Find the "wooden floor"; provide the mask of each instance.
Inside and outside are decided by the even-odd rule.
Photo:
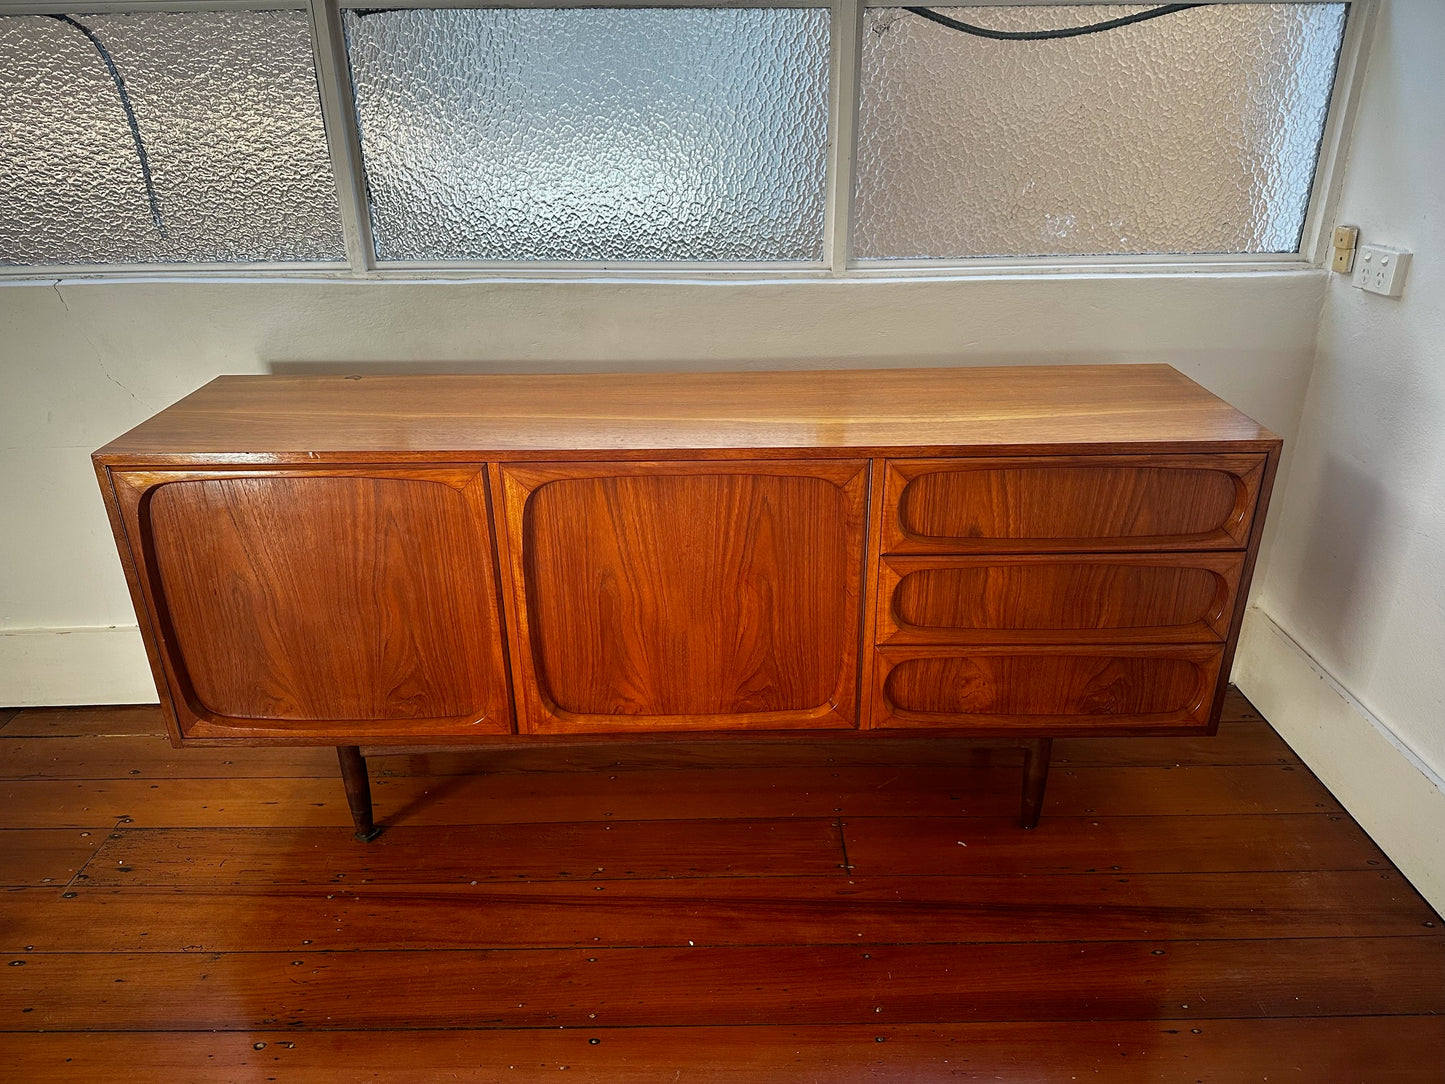
[[[1444,1081],[1445,943],[1440,920],[1243,699],[1234,695],[1217,739],[1060,740],[1043,823],[1032,833],[1017,829],[1018,753],[886,742],[777,747],[703,746],[419,754],[370,761],[381,839],[355,843],[332,749],[170,750],[155,707],[0,711],[0,1014],[0,1079],[22,1081],[533,1081],[563,1070],[582,1080],[865,1081]]]

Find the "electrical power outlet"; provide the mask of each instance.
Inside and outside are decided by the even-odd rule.
[[[1357,251],[1352,278],[1352,285],[1365,291],[1392,297],[1400,296],[1412,255],[1410,251],[1378,245],[1360,245]]]

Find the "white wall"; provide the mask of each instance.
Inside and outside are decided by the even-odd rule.
[[[1402,299],[1389,299],[1352,289],[1344,276],[1332,276],[1319,331],[1318,352],[1287,484],[1277,492],[1277,538],[1240,657],[1250,661],[1241,686],[1438,907],[1445,902],[1445,630],[1445,138],[1441,126],[1440,64],[1445,56],[1445,6],[1434,0],[1395,0],[1379,13],[1337,221],[1359,225],[1362,240],[1412,249],[1415,255]]]
[[[1169,362],[1284,435],[1291,433],[1304,395],[1324,285],[1322,271],[1222,275],[1025,277],[952,281],[842,282],[743,285],[708,283],[93,283],[0,287],[0,502],[9,528],[0,533],[0,704],[136,702],[155,697],[88,457],[90,451],[220,373],[254,373],[327,362],[544,370],[1133,362]]]

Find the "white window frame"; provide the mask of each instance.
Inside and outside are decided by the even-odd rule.
[[[1357,108],[1379,0],[1349,0],[1345,31],[1298,252],[1214,255],[1160,254],[1085,256],[1024,256],[855,261],[848,250],[852,209],[860,74],[860,45],[865,7],[902,6],[907,0],[498,0],[41,0],[0,0],[0,15],[277,10],[306,11],[310,22],[313,54],[339,206],[346,262],[214,262],[67,264],[0,267],[0,283],[131,278],[374,280],[717,280],[751,282],[989,277],[1049,274],[1257,273],[1321,268],[1329,255],[1329,237],[1343,177],[1345,150]],[[375,256],[360,139],[349,76],[342,23],[345,8],[606,7],[824,7],[831,11],[828,138],[822,260],[803,262],[643,261],[378,261]],[[953,0],[936,6],[1063,6],[1092,0]],[[1215,3],[1259,3],[1263,0],[1210,0]],[[1286,3],[1309,3],[1313,0],[1271,0]]]

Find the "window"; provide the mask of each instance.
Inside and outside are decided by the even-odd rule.
[[[1001,41],[961,32],[896,7],[869,8],[864,21],[854,251],[861,258],[953,257],[1162,253],[1278,253],[1298,251],[1344,24],[1343,4],[1212,5],[1073,38]],[[1137,8],[937,8],[947,16],[1006,32],[1024,33],[1084,25]]]
[[[378,260],[626,260],[815,261],[821,259],[826,170],[829,15],[827,9],[571,9],[348,11],[345,26]]]
[[[1138,256],[1264,258],[1303,251],[1350,4],[1325,2],[1168,5],[1025,4],[922,8],[843,0],[728,6],[421,5],[411,0],[383,8],[305,0],[137,11],[103,0],[96,15],[7,6],[0,31],[0,269],[282,268],[377,272],[486,267],[740,269],[846,273],[962,265],[980,258]]]
[[[0,17],[0,221],[0,260],[14,264],[54,264],[242,261],[343,261],[338,204],[318,99],[307,13],[283,10]]]

